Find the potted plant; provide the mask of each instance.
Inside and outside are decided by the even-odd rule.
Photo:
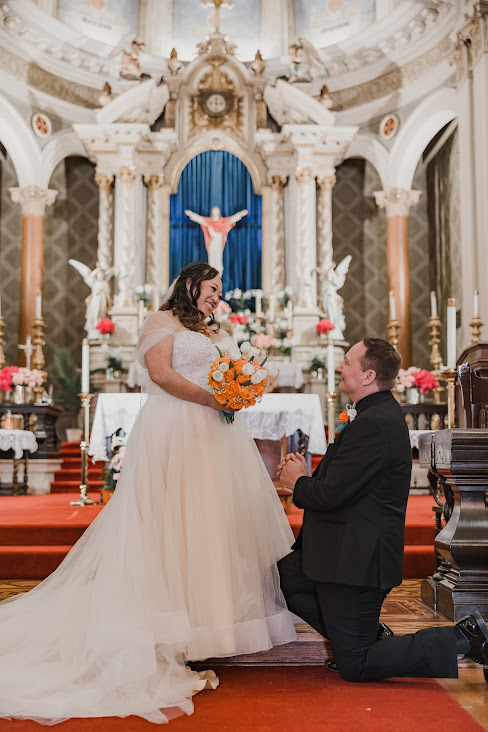
[[[57,372],[56,384],[58,391],[56,398],[59,403],[64,409],[68,416],[66,430],[66,440],[76,442],[81,440],[81,430],[77,425],[78,416],[81,408],[81,402],[79,395],[81,392],[81,379],[71,352],[67,347],[62,347],[54,351],[54,360]]]

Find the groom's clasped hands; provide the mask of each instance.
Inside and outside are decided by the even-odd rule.
[[[294,489],[297,480],[301,477],[309,475],[308,466],[304,457],[298,453],[290,453],[283,458],[277,467],[277,474],[278,478],[287,488]]]

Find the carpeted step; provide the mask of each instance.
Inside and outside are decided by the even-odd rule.
[[[53,481],[51,484],[51,493],[62,493],[79,492],[80,486],[81,474],[79,480],[67,481]],[[104,481],[102,480],[89,479],[89,491],[100,491],[104,485]]]
[[[80,468],[61,469],[56,472],[54,476],[54,482],[66,481],[70,481],[79,480],[81,476],[81,465]],[[96,467],[88,467],[88,475],[89,479],[102,480],[103,478],[102,472],[100,468]]]
[[[4,579],[44,579],[56,569],[71,549],[71,545],[38,546],[25,545],[23,546],[0,546],[0,576]]]
[[[435,553],[433,544],[423,546],[421,545],[406,545],[404,549],[404,565],[403,578],[422,578],[433,574],[436,570]]]
[[[83,521],[77,524],[75,523],[53,525],[53,524],[31,522],[22,524],[20,522],[2,526],[1,531],[1,541],[2,547],[33,546],[38,546],[74,545],[87,528],[87,523]],[[69,500],[66,500],[66,506],[69,507]]]

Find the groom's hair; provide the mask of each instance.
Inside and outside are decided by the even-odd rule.
[[[376,374],[376,382],[380,390],[389,390],[393,388],[401,365],[401,357],[391,344],[383,339],[370,337],[366,337],[362,339],[367,351],[361,359],[361,366],[363,371],[370,369],[374,370]]]

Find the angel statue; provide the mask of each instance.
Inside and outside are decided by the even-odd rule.
[[[69,263],[76,269],[83,278],[85,283],[92,291],[85,301],[87,307],[86,312],[85,329],[89,338],[97,338],[99,334],[96,328],[97,323],[105,317],[112,304],[110,289],[110,280],[115,272],[115,266],[104,270],[97,261],[96,267],[92,270],[86,265],[74,259],[69,259]]]
[[[204,235],[205,245],[207,252],[208,263],[222,274],[223,270],[223,252],[230,229],[234,227],[236,223],[248,214],[248,210],[242,210],[229,217],[222,217],[220,209],[216,206],[212,207],[210,217],[204,217],[189,210],[185,210],[185,214],[193,221],[200,224]]]
[[[145,51],[145,44],[141,41],[137,40],[136,34],[130,33],[124,36],[109,54],[109,58],[113,58],[122,52],[119,75],[122,77],[133,80],[137,80],[141,79],[141,69],[139,57],[141,52]]]
[[[343,312],[344,299],[338,294],[338,290],[343,287],[352,257],[348,255],[336,266],[333,261],[322,277],[320,282],[322,305],[327,317],[334,326],[334,329],[327,334],[334,340],[344,340],[345,320]]]
[[[299,82],[312,82],[317,72],[324,71],[324,63],[317,50],[306,38],[300,37],[297,42],[289,46],[289,68],[288,80],[290,83]]]

